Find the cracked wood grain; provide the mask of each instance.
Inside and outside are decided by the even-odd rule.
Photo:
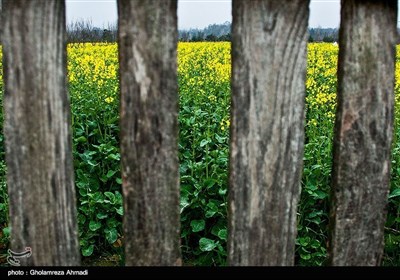
[[[123,182],[125,255],[126,265],[181,265],[180,240],[180,224],[178,150],[178,101],[176,52],[177,46],[177,1],[173,0],[158,1],[154,0],[118,0],[119,24],[119,46],[121,101],[120,114],[122,177]]]
[[[72,157],[72,149],[70,109],[66,83],[66,41],[64,1],[50,0],[25,1],[21,0],[3,0],[2,37],[4,60],[4,80],[5,84],[4,105],[5,120],[4,127],[11,228],[11,249],[16,252],[21,252],[27,247],[31,247],[33,255],[29,258],[21,258],[21,265],[60,266],[80,265],[80,256],[77,229],[75,190]]]
[[[233,0],[232,65],[232,93],[229,192],[229,222],[228,261],[230,265],[293,265],[296,233],[296,213],[300,192],[304,138],[304,98],[305,90],[307,29],[309,10],[309,0],[284,1],[262,0],[253,1]]]
[[[396,35],[397,1],[347,0],[342,1],[339,52],[338,77],[338,105],[334,139],[332,197],[330,220],[329,263],[333,265],[367,266],[379,265],[382,257],[384,240],[383,236],[386,217],[386,208],[390,177],[390,162],[393,127],[395,49]]]

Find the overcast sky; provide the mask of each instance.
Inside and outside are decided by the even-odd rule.
[[[203,28],[214,23],[223,23],[227,21],[231,22],[231,0],[178,0],[178,29]],[[66,0],[67,22],[83,19],[90,19],[95,27],[107,27],[107,23],[116,23],[117,17],[116,0]],[[340,0],[311,0],[309,26],[312,27],[338,27],[340,18]]]

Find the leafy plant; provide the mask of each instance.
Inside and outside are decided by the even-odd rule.
[[[181,185],[181,222],[182,249],[185,260],[196,265],[224,265],[226,261],[227,219],[227,182],[229,126],[230,90],[230,68],[229,43],[181,43],[178,47],[178,73],[180,93],[180,112],[179,116],[180,134],[179,150]]]
[[[69,92],[70,90],[73,122],[73,149],[75,175],[77,191],[79,235],[82,255],[86,257],[105,252],[122,254],[122,217],[123,213],[121,188],[119,142],[118,111],[118,82],[116,73],[117,59],[116,44],[73,44],[68,46]]]

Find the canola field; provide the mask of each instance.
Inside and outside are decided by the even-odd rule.
[[[180,110],[179,115],[179,150],[181,189],[181,232],[184,263],[191,265],[224,265],[226,261],[227,221],[227,192],[229,140],[230,81],[231,73],[230,43],[178,43],[178,74]],[[79,233],[82,256],[86,258],[95,258],[104,255],[116,255],[123,264],[122,205],[120,167],[118,113],[119,108],[118,57],[117,44],[68,44],[68,83],[71,102],[75,176],[77,192]],[[333,130],[336,106],[338,46],[327,43],[313,43],[308,45],[308,57],[306,91],[305,149],[301,199],[298,211],[298,236],[296,242],[296,265],[323,265],[326,259],[326,251],[329,199],[331,176]],[[385,226],[385,246],[384,265],[400,265],[400,143],[397,139],[400,134],[400,67],[396,69],[396,102],[395,138],[392,151],[392,170],[387,222]],[[6,250],[10,235],[7,214],[8,207],[5,178],[6,170],[4,160],[4,138],[0,132],[0,252]],[[0,65],[0,97],[3,90],[1,64]],[[400,54],[398,48],[397,65],[400,66]],[[4,117],[0,114],[1,124]]]

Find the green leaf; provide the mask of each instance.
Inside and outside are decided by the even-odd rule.
[[[205,188],[212,188],[215,184],[217,181],[215,179],[209,178],[205,180],[203,184],[207,187]]]
[[[112,244],[116,241],[118,237],[117,230],[114,228],[110,229],[105,230],[106,236],[106,240],[111,244]]]
[[[116,178],[115,180],[117,183],[118,184],[122,184],[122,179],[120,178]]]
[[[87,190],[82,188],[80,189],[79,190],[79,194],[83,197],[87,196]]]
[[[227,230],[225,229],[223,229],[218,232],[218,237],[221,239],[226,241],[227,239]]]
[[[224,196],[227,192],[227,188],[220,188],[218,192],[220,194],[218,195]]]
[[[180,206],[180,213],[182,213],[184,209],[190,205],[190,204],[187,198],[185,197],[181,197]]]
[[[93,253],[94,249],[94,245],[89,245],[88,247],[84,248],[82,248],[82,255],[86,257],[91,256]]]
[[[207,210],[205,215],[207,219],[208,218],[213,217],[218,211],[218,206],[220,203],[220,201],[214,200],[210,200],[207,204]]]
[[[316,186],[312,184],[308,184],[306,185],[306,189],[307,189],[312,191],[317,190],[317,186]]]
[[[300,254],[300,256],[303,260],[307,260],[311,259],[311,254]]]
[[[106,175],[107,178],[111,178],[117,171],[113,170],[109,170]]]
[[[116,228],[120,222],[119,222],[114,218],[109,219],[107,220],[107,224],[108,228]]]
[[[5,229],[4,227],[2,231],[4,235],[8,237],[9,235],[10,237],[10,227],[5,227]]]
[[[119,191],[115,191],[115,202],[121,205],[122,205],[122,201],[123,199],[122,195]]]
[[[94,193],[92,197],[95,202],[99,203],[103,203],[104,201],[104,196],[101,194],[103,193],[97,192],[95,193]],[[90,194],[89,195],[90,197]]]
[[[226,229],[226,225],[225,220],[221,220],[223,219],[220,220],[212,227],[211,232],[213,235],[218,236],[219,231],[223,229]]]
[[[312,240],[311,243],[311,247],[315,249],[319,248],[320,246],[321,248],[321,245],[319,241],[317,240]]]
[[[103,183],[106,183],[108,180],[108,178],[103,174],[100,179]]]
[[[122,206],[118,208],[116,208],[116,212],[120,215],[122,216],[123,214],[123,207]]]
[[[323,199],[327,197],[328,196],[327,193],[324,192],[320,190],[316,190],[318,191],[315,191],[314,196],[318,199]]]
[[[115,202],[115,195],[111,192],[105,192],[104,194],[109,200],[112,204]]]
[[[100,222],[92,221],[94,220],[90,221],[89,225],[89,229],[92,231],[95,231],[99,229],[100,227],[101,229],[101,224]]]
[[[222,144],[223,143],[225,142],[226,138],[227,137],[222,137],[217,134],[215,134],[215,137],[218,142]]]
[[[212,209],[208,209],[205,214],[206,219],[207,218],[210,218],[214,216],[214,215],[218,212]]]
[[[319,216],[320,216],[324,213],[323,212],[322,210],[318,211],[314,211],[309,214],[308,213],[308,218],[313,218]]]
[[[207,251],[212,251],[217,245],[214,240],[212,240],[204,237],[199,240],[199,244],[200,250],[204,252]]]
[[[107,218],[107,214],[103,213],[99,213],[95,216],[99,219],[102,219]]]
[[[305,246],[309,244],[310,240],[310,238],[308,237],[301,237],[303,238],[299,238],[299,243],[301,246]]]
[[[99,164],[97,163],[96,163],[90,160],[87,160],[86,163],[93,167],[97,166]]]
[[[192,220],[190,224],[192,229],[192,232],[198,232],[204,230],[205,226],[205,221],[203,220]]]
[[[396,189],[389,195],[389,198],[391,198],[395,197],[400,196],[400,188]]]
[[[209,141],[207,139],[203,139],[200,143],[200,147],[203,147],[208,144]]]
[[[75,142],[82,143],[86,143],[87,141],[86,137],[82,136],[81,136],[75,140],[77,141]]]
[[[88,203],[90,202],[87,200],[82,200],[80,204],[83,205],[87,204]]]
[[[80,224],[84,224],[86,220],[86,217],[84,215],[80,214],[78,214],[78,223]]]
[[[118,154],[109,154],[107,157],[107,159],[110,159],[118,161],[120,160],[120,155]]]

